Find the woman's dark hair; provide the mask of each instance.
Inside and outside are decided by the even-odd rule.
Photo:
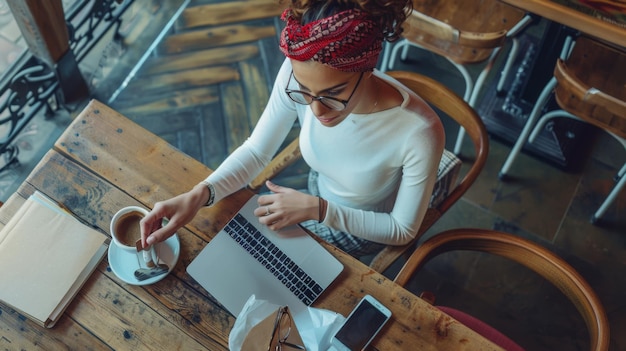
[[[351,9],[360,9],[370,14],[375,18],[379,18],[385,40],[392,42],[398,39],[402,32],[402,24],[406,19],[412,8],[412,0],[298,0],[290,0],[289,4],[292,11],[292,15],[303,24],[331,16],[339,12]]]

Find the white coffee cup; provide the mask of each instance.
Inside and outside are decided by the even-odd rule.
[[[143,208],[136,206],[129,206],[121,209],[111,218],[110,231],[113,241],[118,247],[127,251],[137,252],[136,242],[141,239],[140,220],[150,212]]]

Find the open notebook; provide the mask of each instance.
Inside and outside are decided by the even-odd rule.
[[[53,326],[76,294],[104,256],[110,240],[107,236],[83,224],[43,194],[37,192],[30,196],[0,232],[0,280],[2,284],[0,291],[0,301],[41,325],[48,328]]]

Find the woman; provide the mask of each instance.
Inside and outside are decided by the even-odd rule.
[[[418,97],[384,74],[374,70],[384,41],[397,39],[411,1],[304,1],[293,0],[281,18],[287,23],[281,34],[280,49],[287,57],[278,73],[269,102],[249,139],[229,156],[207,179],[186,193],[165,201],[156,203],[153,210],[141,223],[144,247],[164,240],[192,219],[200,208],[208,206],[245,186],[267,165],[282,143],[296,119],[301,123],[300,146],[303,158],[311,168],[308,194],[267,182],[271,194],[259,196],[256,214],[260,222],[275,230],[300,223],[325,240],[355,256],[376,252],[386,245],[401,245],[410,241],[416,234],[428,205],[444,144],[443,128],[436,114]],[[163,217],[169,218],[169,223],[161,229],[160,224]]]

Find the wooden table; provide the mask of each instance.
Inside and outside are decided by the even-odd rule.
[[[593,10],[584,11],[584,5],[578,4],[576,0],[563,0],[559,1],[547,0],[500,0],[506,3],[538,15],[555,22],[560,23],[569,27],[616,45],[626,48],[626,23],[621,22],[612,23],[592,15]]]
[[[221,201],[212,208],[203,209],[189,225],[180,230],[181,254],[178,264],[170,275],[155,284],[143,287],[125,284],[114,275],[105,259],[86,283],[54,328],[44,329],[0,304],[0,349],[137,350],[147,349],[166,350],[227,350],[228,336],[235,318],[217,303],[185,271],[186,267],[253,193],[244,189]],[[4,225],[14,212],[35,189],[66,205],[77,216],[108,234],[110,218],[121,207],[135,205],[149,207],[156,202],[186,191],[210,173],[209,169],[103,104],[93,100],[68,128],[16,192],[0,210],[0,226]],[[315,302],[316,307],[333,310],[347,315],[364,294],[373,294],[393,311],[393,319],[373,344],[381,350],[501,350],[494,345],[345,253],[327,244],[327,249],[345,265],[344,271],[326,292]]]

